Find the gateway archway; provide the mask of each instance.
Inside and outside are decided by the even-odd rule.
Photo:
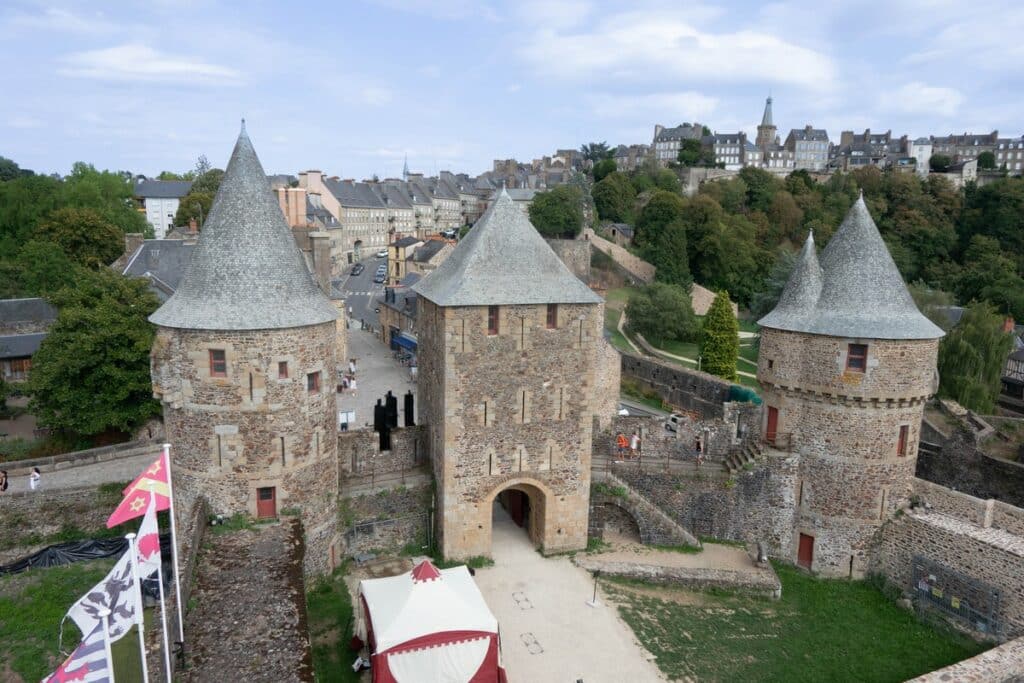
[[[543,549],[546,544],[546,515],[547,499],[550,494],[542,484],[525,480],[507,482],[490,495],[491,549],[494,557],[494,546],[514,537],[510,530],[525,536],[533,547]]]

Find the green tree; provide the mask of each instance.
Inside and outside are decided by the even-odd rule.
[[[92,165],[77,161],[73,166],[72,171],[65,179],[59,205],[64,207],[87,208],[94,210],[109,222],[117,226],[122,234],[139,233],[152,237],[153,233],[152,227],[137,209],[134,197],[134,187],[130,180],[130,175],[117,172],[96,170]]]
[[[681,219],[685,201],[677,194],[663,190],[655,190],[637,218],[635,236],[636,242],[641,246],[657,244],[664,227]]]
[[[753,167],[745,167],[739,172],[739,176],[747,186],[747,207],[751,210],[757,210],[767,213],[774,195],[782,185],[781,181],[767,171]]]
[[[86,208],[62,208],[51,213],[35,228],[34,235],[36,239],[54,244],[61,248],[68,257],[76,262],[91,268],[96,268],[110,264],[120,256],[123,251],[123,234],[118,227],[94,210]]]
[[[34,175],[29,177],[23,177],[0,183],[0,247],[0,253],[10,254],[16,252],[18,246],[29,239],[34,228],[43,217],[61,205],[62,182],[49,176]]]
[[[779,190],[774,195],[768,208],[767,215],[776,237],[773,242],[784,240],[794,242],[798,240],[803,232],[802,226],[803,218],[803,212],[797,204],[792,194],[785,190]]]
[[[731,381],[736,381],[738,376],[736,370],[739,347],[739,329],[738,322],[732,310],[732,304],[727,291],[722,290],[717,294],[703,322],[700,347],[702,370]]]
[[[1014,263],[1001,247],[998,241],[994,238],[982,235],[975,235],[965,253],[963,268],[957,279],[956,291],[961,301],[981,300],[990,302],[1002,312],[1012,314],[1015,318],[1024,319],[1024,280],[1019,276]]]
[[[918,309],[935,324],[948,333],[952,326],[947,310],[956,304],[952,293],[929,287],[921,281],[917,281],[908,285],[908,289]]]
[[[645,251],[646,259],[656,267],[656,281],[680,286],[686,293],[690,292],[693,281],[689,268],[685,225],[680,219],[665,226],[660,235],[655,245]]]
[[[946,172],[951,164],[952,163],[951,159],[948,155],[940,154],[933,154],[929,159],[929,170],[936,172]]]
[[[2,156],[0,156],[0,182],[12,180],[21,176],[22,172],[18,164],[12,160]]]
[[[575,185],[560,185],[550,190],[537,193],[528,209],[531,222],[544,237],[572,239],[579,235],[583,227],[582,191]]]
[[[693,341],[699,336],[699,325],[693,311],[689,294],[679,285],[655,282],[634,293],[630,298],[626,308],[627,324],[630,331],[640,333],[653,344],[659,345],[666,341]]]
[[[580,151],[585,159],[595,162],[605,159],[610,158],[613,152],[609,148],[607,142],[603,141],[601,142],[593,142],[581,145]]]
[[[192,190],[180,200],[174,220],[176,226],[188,225],[191,219],[196,219],[197,227],[201,229],[211,210],[215,195],[208,192]]]
[[[754,294],[749,305],[750,313],[755,320],[765,316],[774,309],[791,275],[796,263],[798,252],[785,249],[780,249],[768,274],[765,278],[763,286]]]
[[[214,168],[197,175],[190,189],[190,192],[201,192],[216,195],[224,175],[224,171],[218,168]]]
[[[63,249],[55,243],[37,240],[31,240],[24,245],[18,254],[18,292],[15,296],[24,297],[28,296],[49,297],[65,287],[72,287],[82,268],[69,258]]]
[[[1012,335],[1003,331],[1003,317],[995,312],[989,304],[977,303],[967,307],[960,321],[939,344],[938,365],[940,377],[939,395],[954,399],[966,408],[987,415],[992,412],[1000,390],[1000,376],[1007,356],[1013,348]]]
[[[771,263],[771,255],[757,245],[755,225],[743,215],[731,215],[716,223],[711,224],[708,231],[698,241],[690,243],[692,273],[696,281],[713,290],[725,290],[735,292],[736,300],[745,305],[749,303],[752,296],[758,290]]]
[[[595,182],[599,182],[610,174],[616,171],[617,167],[616,162],[612,159],[608,158],[595,162],[592,172]]]
[[[681,166],[688,167],[714,167],[716,164],[713,149],[705,145],[699,140],[688,139],[682,141],[677,157],[677,161]]]
[[[623,173],[614,172],[609,174],[593,186],[591,193],[599,218],[615,222],[631,222],[633,209],[636,194],[631,182]]]
[[[985,151],[977,156],[977,165],[979,169],[991,170],[996,168],[996,161],[994,153],[990,151]]]
[[[113,430],[128,432],[159,412],[159,403],[153,400],[149,368],[149,355],[154,337],[154,328],[146,319],[160,305],[143,280],[125,278],[107,269],[83,272],[73,287],[64,288],[50,299],[60,314],[34,357],[27,388],[31,410],[46,427],[73,435],[92,436]]]
[[[658,189],[677,194],[681,194],[681,187],[679,179],[675,171],[665,168],[659,169],[652,175],[654,186]]]

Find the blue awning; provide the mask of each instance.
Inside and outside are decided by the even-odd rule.
[[[396,344],[413,352],[417,350],[417,339],[408,333],[403,332],[393,337],[393,340]]]

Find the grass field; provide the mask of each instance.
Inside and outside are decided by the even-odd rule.
[[[656,657],[661,670],[671,679],[710,681],[851,681],[884,683],[902,681],[974,655],[987,648],[960,635],[921,623],[913,614],[897,607],[869,583],[813,578],[786,565],[775,565],[784,588],[780,601],[722,592],[698,593],[627,581],[605,583],[605,589],[639,639]]]
[[[345,564],[317,583],[307,592],[307,612],[315,678],[318,683],[355,683],[360,680],[359,675],[352,670],[351,665],[356,658],[349,648],[353,627],[352,603],[345,581]]]
[[[0,577],[0,646],[0,680],[11,680],[14,673],[26,681],[37,681],[54,670],[63,659],[58,652],[58,639],[61,620],[73,603],[103,578],[115,562],[114,558],[74,564],[66,567],[31,570],[18,574]],[[112,646],[116,680],[141,680],[137,636],[134,630]],[[81,636],[75,624],[69,621],[64,628],[64,649],[68,653],[76,647]]]

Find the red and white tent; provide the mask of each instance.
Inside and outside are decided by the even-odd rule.
[[[388,578],[365,580],[360,583],[360,599],[365,615],[366,641],[370,646],[373,683],[499,683],[506,679],[500,663],[497,621],[465,566],[439,570],[429,561],[424,561],[408,573]]]

